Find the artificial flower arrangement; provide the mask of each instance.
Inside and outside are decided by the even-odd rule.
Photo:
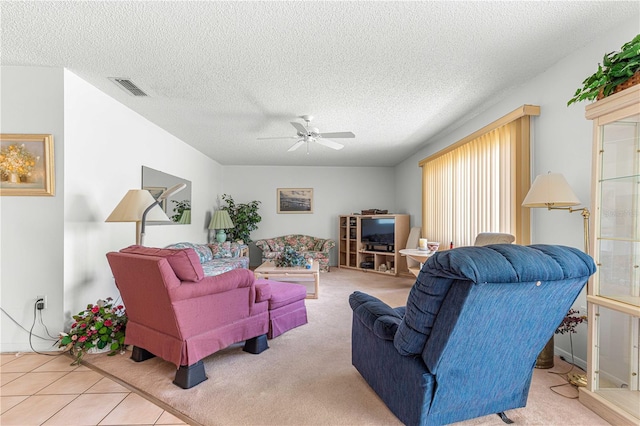
[[[108,356],[115,355],[119,349],[124,349],[125,330],[127,319],[123,305],[113,306],[113,299],[109,297],[105,300],[98,300],[96,304],[88,304],[86,309],[73,317],[74,321],[68,334],[60,332],[60,342],[59,347],[64,347],[64,351],[68,350],[77,357],[71,365],[80,365],[83,355],[92,348],[103,349],[108,347],[111,351]]]
[[[290,246],[286,246],[283,251],[280,257],[276,259],[276,267],[288,267],[303,266],[305,263],[305,259],[303,255],[296,252],[294,248]]]
[[[563,320],[556,330],[554,334],[576,333],[576,326],[581,323],[586,321],[587,317],[583,315],[576,315],[580,312],[571,308],[566,316],[563,319]]]

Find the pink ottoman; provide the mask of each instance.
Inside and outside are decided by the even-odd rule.
[[[261,284],[265,283],[269,285],[271,292],[271,296],[269,299],[269,327],[267,337],[271,340],[289,330],[307,323],[307,315],[305,303],[306,293],[306,287],[302,285],[291,283],[285,283],[272,280],[268,280],[258,279],[255,284]]]

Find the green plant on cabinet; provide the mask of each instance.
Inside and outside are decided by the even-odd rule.
[[[606,97],[613,93],[616,86],[624,83],[632,77],[636,72],[640,71],[640,33],[631,41],[624,44],[619,52],[605,53],[602,64],[598,64],[598,70],[592,75],[586,78],[583,82],[583,86],[577,90],[572,98],[568,101],[567,105],[584,100],[595,100],[602,91],[602,97]]]

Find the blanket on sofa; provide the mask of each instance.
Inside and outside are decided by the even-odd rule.
[[[166,247],[173,249],[193,248],[196,252],[200,260],[205,276],[214,276],[236,269],[249,269],[248,245],[227,241],[222,243],[216,242],[209,244],[200,244],[187,242],[183,242],[172,244]]]

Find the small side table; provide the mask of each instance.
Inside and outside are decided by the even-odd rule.
[[[420,263],[420,269],[416,272],[410,268],[409,270],[416,276],[417,276],[423,265],[429,257],[435,253],[435,251],[422,250],[418,249],[401,249],[399,252],[400,254],[411,258]]]

